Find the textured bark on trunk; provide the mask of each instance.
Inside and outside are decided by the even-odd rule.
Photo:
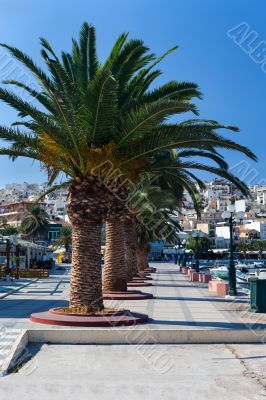
[[[148,267],[148,243],[146,240],[142,239],[141,242],[138,243],[137,250],[137,267],[139,272],[141,272]]]
[[[106,221],[106,244],[105,257],[104,268],[103,291],[105,293],[120,291],[127,291],[126,268],[125,260],[124,237],[124,219],[120,216],[117,217],[113,216],[109,216]]]
[[[85,181],[78,184],[74,183],[70,186],[68,202],[68,213],[72,226],[72,263],[70,293],[70,308],[77,309],[82,309],[87,312],[91,312],[98,311],[104,308],[103,304],[102,293],[101,253],[101,227],[107,211],[107,194],[105,188],[99,183],[91,178],[91,182]]]
[[[90,311],[103,309],[102,290],[101,261],[101,232],[102,222],[91,222],[85,220],[73,225],[72,265],[70,299],[70,307],[79,307],[86,308]]]
[[[137,239],[136,226],[135,219],[130,217],[125,219],[124,225],[125,239],[125,258],[126,264],[127,282],[131,281],[133,277],[137,274],[138,270],[137,269]]]

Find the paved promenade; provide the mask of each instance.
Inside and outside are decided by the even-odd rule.
[[[158,330],[170,330],[177,333],[183,330],[195,330],[199,331],[251,329],[253,332],[260,328],[260,342],[264,344],[266,336],[266,314],[253,314],[248,312],[248,296],[239,297],[236,301],[232,301],[215,297],[209,292],[206,284],[195,283],[189,282],[188,277],[181,274],[178,267],[172,263],[153,264],[157,269],[157,273],[153,275],[153,286],[140,288],[144,291],[153,293],[156,298],[142,301],[106,301],[106,305],[124,308],[137,312],[148,314],[151,319],[147,325],[140,325],[134,328],[147,331]],[[36,330],[51,329],[69,329],[64,327],[41,325],[31,323],[28,318],[31,313],[42,311],[62,305],[66,305],[69,292],[69,265],[65,270],[54,272],[49,279],[40,279],[31,283],[12,294],[0,300],[0,356],[2,350],[2,356],[8,353],[8,347],[12,346],[12,337],[14,341],[21,329],[32,329]],[[13,330],[13,336],[9,333]],[[93,330],[98,328],[87,328]]]
[[[208,289],[208,285],[196,282],[190,282],[187,276],[179,273],[179,267],[171,263],[154,264],[150,265],[157,267],[157,273],[153,275],[153,287],[144,287],[140,290],[153,293],[156,298],[144,301],[132,301],[116,302],[116,304],[134,311],[148,314],[152,320],[147,326],[148,329],[187,329],[203,329],[207,330],[214,329],[243,329],[247,328],[256,329],[261,328],[266,330],[266,314],[255,314],[248,312],[249,300],[246,294],[240,291],[240,297],[233,301],[214,296]]]
[[[195,283],[190,282],[187,276],[180,273],[178,267],[172,263],[154,263],[158,273],[153,274],[152,286],[139,288],[143,291],[153,293],[154,299],[138,301],[105,301],[106,305],[121,307],[134,311],[148,314],[151,319],[150,323],[144,326],[148,329],[200,329],[219,329],[266,328],[266,315],[248,313],[248,298],[244,294],[234,301],[216,297],[208,291],[207,284]],[[69,265],[65,270],[54,272],[49,279],[40,279],[10,295],[0,301],[0,327],[15,328],[26,328],[37,329],[48,328],[45,326],[31,323],[28,318],[31,313],[67,304],[69,289]]]
[[[198,400],[231,398],[235,400],[258,400],[266,397],[266,359],[265,340],[264,336],[259,339],[259,344],[247,345],[225,344],[163,345],[156,341],[156,346],[143,343],[125,346],[113,345],[108,346],[94,345],[45,345],[30,344],[28,350],[30,354],[37,354],[18,373],[0,378],[0,399],[8,393],[8,399],[35,400],[37,393],[40,399],[50,398],[58,400],[74,396],[78,399],[89,397],[101,400],[122,397],[123,399],[182,400],[189,395],[193,399]],[[141,290],[153,293],[156,298],[143,301],[106,302],[106,305],[123,307],[133,311],[147,313],[151,319],[148,324],[133,327],[147,333],[157,330],[171,330],[176,336],[180,331],[199,332],[222,331],[235,332],[244,329],[263,332],[266,327],[266,315],[248,313],[248,296],[242,295],[234,302],[213,296],[204,284],[190,282],[186,276],[182,275],[176,265],[168,263],[154,264],[158,271],[153,276],[153,286]],[[32,282],[28,285],[0,300],[0,367],[15,340],[23,328],[38,330],[52,329],[54,331],[64,329],[75,330],[75,328],[56,327],[34,324],[27,319],[31,313],[66,304],[69,292],[69,267],[62,271],[57,271],[49,278]],[[93,330],[98,328],[86,328]]]

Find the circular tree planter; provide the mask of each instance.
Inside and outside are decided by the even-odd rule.
[[[154,273],[158,270],[157,269],[153,267],[149,267],[145,269],[142,271],[145,273]]]
[[[140,281],[130,281],[132,282],[128,282],[127,285],[129,287],[141,287],[152,286],[152,283]]]
[[[135,275],[137,276],[133,276],[132,281],[153,281],[153,278],[151,276],[141,275],[143,276],[139,275]]]
[[[128,282],[144,282],[148,280],[148,281],[152,280],[154,280],[148,277],[148,278],[133,277],[131,281]]]
[[[153,295],[151,293],[147,293],[135,290],[128,290],[130,291],[114,292],[103,294],[103,299],[106,300],[142,300],[149,299],[153,298]]]
[[[82,314],[75,314],[62,312],[52,309],[46,312],[35,313],[30,316],[30,320],[35,323],[53,325],[65,326],[88,327],[108,327],[127,326],[147,323],[149,317],[145,314],[135,313],[128,310],[119,310],[113,314],[109,313],[104,313],[96,315]]]
[[[142,281],[149,280],[153,280],[153,278],[148,276],[141,276],[143,277],[138,276],[134,276],[132,280],[133,281]]]

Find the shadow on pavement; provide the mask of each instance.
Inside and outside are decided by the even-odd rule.
[[[191,297],[165,297],[156,295],[156,299],[163,300],[172,300],[181,301],[206,302],[211,302],[230,303],[230,301],[222,298],[212,298],[208,297],[204,298]],[[235,300],[234,302],[235,304],[242,303],[247,303],[247,301],[245,300]]]
[[[260,329],[266,329],[266,322],[265,324],[239,323],[228,322],[198,321],[177,321],[161,320],[157,320],[153,318],[153,320],[149,323],[152,325],[165,325],[180,326],[207,327],[211,328],[230,329],[253,329],[251,330]]]
[[[49,300],[45,300],[29,299],[25,300],[5,299],[2,305],[0,300],[0,321],[2,317],[3,318],[28,318],[31,313],[46,311],[51,308],[65,306],[69,303],[65,300],[55,300],[53,299]]]

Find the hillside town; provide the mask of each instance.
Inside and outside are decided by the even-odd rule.
[[[230,183],[220,178],[218,178],[206,184],[206,188],[201,194],[202,196],[201,201],[202,211],[200,217],[198,218],[193,206],[190,196],[186,193],[185,202],[185,206],[182,212],[179,216],[179,221],[185,233],[196,229],[207,235],[211,241],[211,247],[215,249],[229,248],[229,229],[222,215],[232,203],[236,204],[236,211],[243,211],[243,217],[235,222],[234,226],[234,239],[235,243],[246,241],[266,240],[266,186],[254,185],[249,187],[251,195],[249,198],[244,198],[240,191]]]
[[[186,191],[183,198],[183,207],[180,213],[175,212],[173,217],[181,226],[180,238],[187,239],[194,231],[198,231],[209,237],[210,243],[210,248],[219,251],[219,249],[228,249],[230,244],[229,226],[222,216],[223,212],[227,210],[228,206],[233,202],[237,205],[238,211],[244,212],[243,218],[235,222],[233,230],[234,234],[234,241],[237,245],[242,242],[251,243],[258,241],[266,241],[266,186],[254,185],[249,187],[251,195],[249,198],[244,198],[240,191],[231,183],[221,178],[217,178],[212,181],[205,183],[205,190],[201,191],[200,205],[201,213],[199,217],[194,208],[192,199]],[[0,223],[19,228],[26,212],[31,206],[37,202],[45,211],[49,218],[50,229],[47,235],[45,244],[51,243],[58,239],[61,225],[69,224],[66,207],[67,195],[67,188],[62,188],[43,197],[41,201],[39,200],[41,195],[47,189],[45,184],[19,183],[6,184],[4,188],[0,189]],[[162,243],[151,244],[151,253],[158,253],[158,245],[161,250],[166,245]]]

